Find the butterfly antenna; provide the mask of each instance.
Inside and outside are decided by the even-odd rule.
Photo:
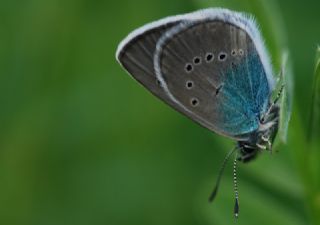
[[[220,183],[222,176],[223,173],[226,165],[229,159],[238,148],[239,147],[235,147],[235,148],[228,152],[228,153],[224,159],[224,160],[221,166],[219,171],[218,176],[214,189],[211,194],[209,198],[209,202],[212,202],[215,198],[217,194]]]
[[[237,181],[237,154],[234,160],[233,167],[233,175],[234,185],[235,199],[234,214],[236,218],[238,218],[239,212],[239,197]]]

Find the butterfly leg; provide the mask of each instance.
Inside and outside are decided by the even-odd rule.
[[[245,163],[250,161],[256,157],[257,153],[258,152],[254,151],[250,153],[248,153],[239,157],[238,156],[238,160]]]
[[[267,146],[263,145],[264,144],[257,143],[256,145],[259,149],[263,150],[267,150]]]
[[[273,153],[272,144],[270,140],[268,140],[267,143],[268,147],[268,151],[269,150],[271,154]]]
[[[261,138],[262,141],[265,142],[267,146],[267,150],[269,150],[272,155],[272,144],[270,140],[270,137],[268,136],[262,135]]]

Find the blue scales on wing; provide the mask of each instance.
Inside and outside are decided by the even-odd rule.
[[[270,95],[270,91],[264,70],[258,55],[254,52],[248,52],[246,57],[243,58],[237,65],[232,63],[231,67],[225,72],[225,78],[223,86],[220,91],[220,96],[216,98],[222,106],[216,109],[219,111],[220,118],[216,122],[219,127],[229,134],[236,136],[252,132],[257,129],[259,125],[258,121],[262,113],[266,112],[269,97]]]

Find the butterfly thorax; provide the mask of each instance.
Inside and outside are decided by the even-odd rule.
[[[240,155],[239,160],[246,163],[254,159],[260,151],[265,150],[272,151],[272,144],[278,130],[279,118],[279,105],[271,105],[265,114],[260,117],[259,122],[259,128],[255,131],[249,134],[247,140],[238,142],[238,146],[240,151]]]

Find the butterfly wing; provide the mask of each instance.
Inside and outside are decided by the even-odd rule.
[[[124,68],[128,71],[130,75],[146,88],[152,93],[170,105],[174,108],[180,108],[174,104],[161,87],[159,81],[157,81],[156,76],[154,72],[154,68],[153,59],[157,42],[162,35],[169,29],[181,22],[182,18],[169,17],[169,18],[152,23],[140,28],[129,34],[127,38],[122,41],[119,46],[116,54],[116,58]]]
[[[258,31],[244,15],[225,10],[217,10],[211,9],[181,16],[180,20],[170,23],[164,30],[162,25],[155,29],[151,29],[140,37],[135,37],[141,42],[135,43],[130,41],[124,46],[135,46],[136,51],[129,51],[127,47],[122,48],[119,60],[130,73],[149,90],[174,108],[205,127],[218,133],[235,139],[239,139],[258,129],[259,124],[258,119],[260,115],[266,108],[271,91],[273,79],[269,65],[263,45],[258,45],[253,41],[260,38]],[[148,42],[150,47],[145,48]],[[137,70],[132,68],[145,68]],[[154,35],[157,30],[158,36]]]

